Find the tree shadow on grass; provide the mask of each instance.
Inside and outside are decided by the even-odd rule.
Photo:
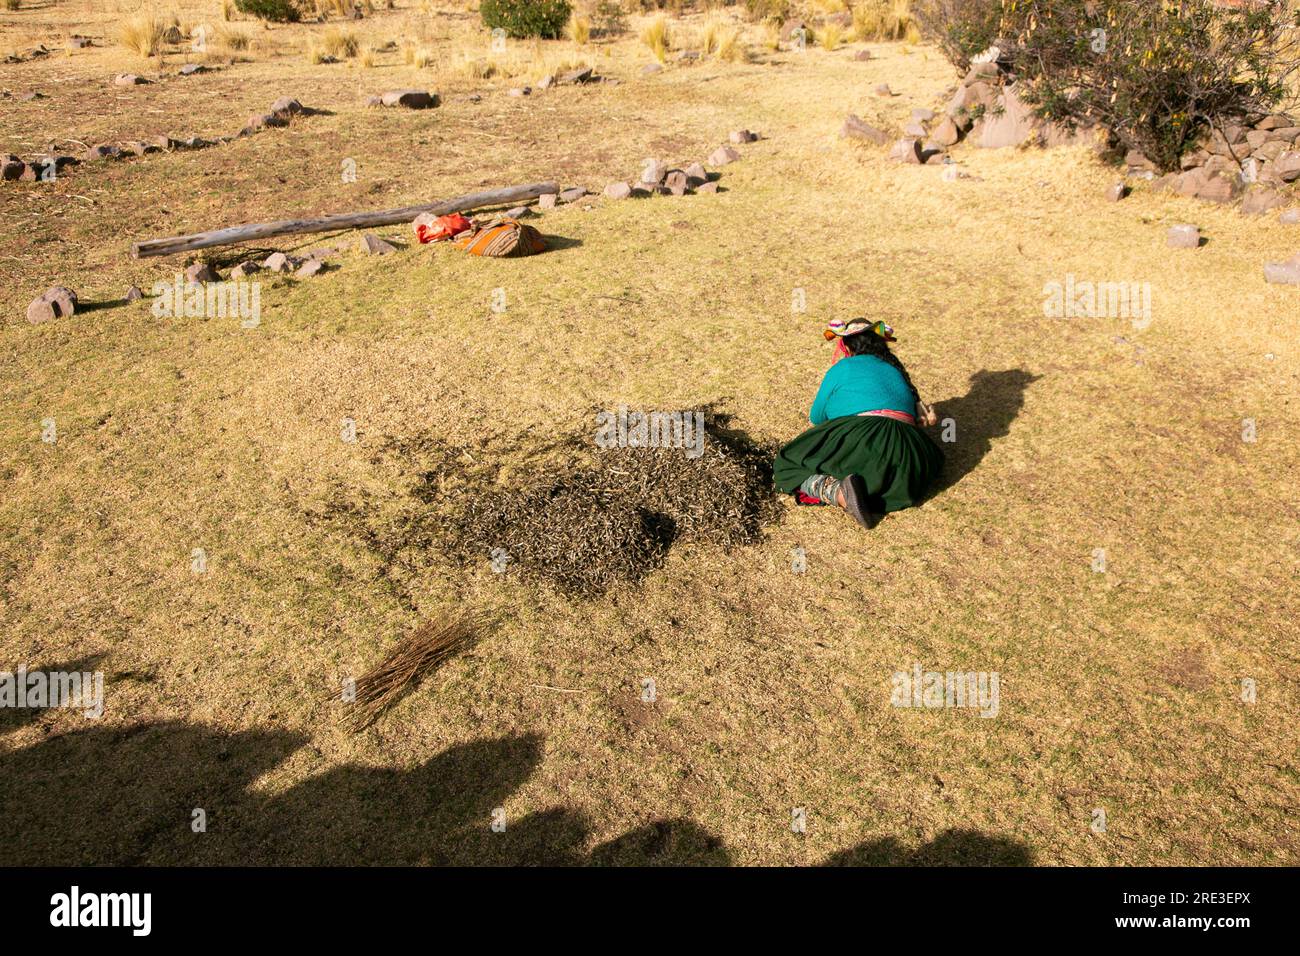
[[[534,865],[727,863],[728,857],[717,840],[688,820],[658,821],[587,851],[592,826],[582,814],[558,808],[502,820],[504,829],[493,830],[494,816],[541,763],[543,739],[533,734],[482,739],[450,748],[407,770],[351,765],[333,766],[286,789],[276,788],[273,774],[253,788],[259,779],[308,746],[308,738],[282,730],[227,733],[205,726],[167,721],[122,729],[96,728],[73,731],[0,756],[0,865]],[[193,831],[200,810],[206,831]]]
[[[972,375],[968,392],[963,396],[937,403],[935,407],[940,423],[940,435],[945,419],[951,419],[956,429],[956,440],[951,443],[938,442],[946,457],[944,470],[932,493],[937,493],[951,487],[976,468],[991,448],[993,440],[1008,435],[1011,425],[1023,406],[1027,387],[1039,377],[1023,369],[1007,369],[1000,371],[983,370]]]
[[[904,847],[896,838],[888,837],[866,842],[828,857],[822,865],[828,866],[1027,866],[1033,863],[1033,852],[1023,842],[1009,838],[989,835],[975,830],[951,829],[942,833],[933,840],[915,848]]]

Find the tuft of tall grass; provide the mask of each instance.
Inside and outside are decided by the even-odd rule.
[[[666,15],[658,14],[641,30],[640,39],[643,44],[648,47],[657,60],[661,63],[666,62],[670,39],[668,21]]]
[[[324,34],[321,41],[324,51],[329,55],[338,58],[352,58],[357,55],[359,48],[359,40],[354,32],[336,27],[330,27]]]
[[[220,45],[231,52],[239,52],[248,50],[252,42],[252,36],[248,31],[223,24],[215,29],[216,36]]]
[[[836,50],[843,40],[845,31],[843,27],[834,22],[828,22],[821,27],[818,39],[825,50],[830,51]]]
[[[734,27],[722,33],[718,40],[717,57],[725,62],[737,62],[747,58],[747,50],[742,38],[742,33],[739,27]]]
[[[579,14],[575,11],[571,16],[566,26],[566,33],[573,42],[578,45],[585,45],[589,42],[591,31],[591,23],[588,18]]]
[[[910,0],[861,0],[853,10],[853,25],[852,34],[855,39],[861,41],[873,40],[918,42],[920,38],[919,28],[911,14]]]
[[[120,44],[144,58],[154,57],[161,50],[168,25],[162,18],[150,13],[142,13],[125,20],[119,28],[118,36]]]

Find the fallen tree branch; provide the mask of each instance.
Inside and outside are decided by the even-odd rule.
[[[313,233],[344,229],[370,228],[408,222],[421,213],[445,215],[481,207],[528,200],[546,193],[559,192],[556,183],[543,182],[470,194],[429,204],[368,212],[338,214],[311,219],[284,220],[266,223],[246,224],[182,236],[149,240],[133,243],[131,253],[136,259],[186,252],[204,248],[291,234]]]

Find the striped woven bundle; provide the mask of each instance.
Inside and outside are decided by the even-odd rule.
[[[474,255],[493,257],[514,257],[532,255],[545,250],[545,240],[537,229],[510,218],[495,219],[477,231],[465,233],[455,239],[454,243]]]

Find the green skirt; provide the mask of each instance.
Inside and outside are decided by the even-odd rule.
[[[845,416],[826,421],[805,431],[781,449],[774,463],[774,483],[781,492],[792,493],[812,474],[827,474],[840,479],[852,474],[861,475],[867,487],[871,511],[878,513],[895,511],[919,504],[939,475],[944,461],[943,453],[924,431],[915,426],[885,416]]]

